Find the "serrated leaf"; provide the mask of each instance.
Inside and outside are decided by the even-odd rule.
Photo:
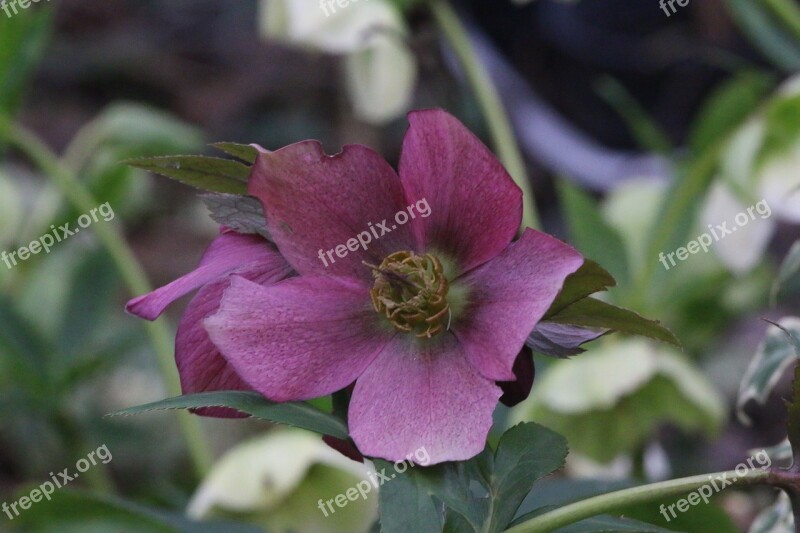
[[[619,233],[604,220],[595,201],[577,187],[564,180],[559,180],[558,189],[560,201],[565,213],[571,239],[576,248],[587,257],[603,265],[618,280],[623,284],[627,283],[630,279],[625,246]]]
[[[586,259],[579,269],[567,277],[560,291],[544,316],[545,321],[548,317],[556,314],[571,304],[598,292],[607,290],[607,288],[615,286],[616,282],[613,276],[594,261]]]
[[[158,174],[197,188],[214,192],[243,195],[247,195],[247,182],[250,171],[249,167],[239,162],[224,159],[202,156],[162,156],[160,157],[130,159],[122,162],[128,165]]]
[[[211,218],[216,222],[244,234],[258,234],[268,240],[272,240],[267,227],[265,214],[261,202],[254,197],[219,193],[200,195],[208,210]]]
[[[777,303],[778,296],[785,287],[795,285],[800,285],[800,240],[798,240],[792,246],[783,261],[776,279],[770,291],[770,296],[773,306]]]
[[[798,358],[793,347],[786,336],[778,327],[773,325],[768,328],[765,337],[759,345],[754,358],[750,364],[741,382],[737,402],[737,413],[740,420],[744,423],[749,424],[750,420],[745,410],[746,405],[752,401],[759,405],[764,405],[768,396],[786,369]],[[787,317],[779,321],[780,326],[796,335],[800,335],[800,319],[792,317]]]
[[[646,319],[634,312],[591,298],[585,298],[570,305],[547,319],[551,322],[583,327],[598,328],[603,328],[633,335],[638,335],[647,337],[680,347],[680,342],[671,332],[656,321]]]
[[[381,528],[382,533],[405,533],[409,531],[414,531],[436,533],[442,531],[443,526],[441,514],[431,495],[430,484],[425,478],[425,472],[418,467],[414,467],[401,474],[391,474],[391,479],[380,486],[379,497],[379,504]],[[392,464],[381,460],[376,460],[375,465],[377,472],[391,472],[395,469]]]
[[[250,164],[254,164],[259,153],[258,149],[250,145],[228,142],[219,142],[212,144],[212,146],[224,152]]]
[[[444,463],[425,468],[414,467],[401,474],[392,474],[390,481],[381,486],[381,526],[384,533],[405,533],[409,531],[431,532],[446,531],[493,533],[504,531],[511,521],[519,506],[536,481],[560,468],[567,454],[566,439],[550,430],[535,423],[523,423],[507,431],[501,438],[496,453],[487,447],[481,454],[467,461]],[[387,474],[392,471],[390,462],[376,461],[376,469],[384,468]],[[437,502],[445,503],[444,514],[437,506]]]
[[[492,512],[488,519],[487,532],[498,533],[505,530],[512,521],[517,510],[524,499],[531,490],[536,481],[563,467],[568,452],[566,438],[536,423],[524,423],[513,427],[503,434],[497,448],[494,461],[494,470],[491,477],[491,495],[493,499]]]
[[[334,416],[319,410],[304,402],[273,403],[256,392],[240,391],[219,391],[180,396],[125,409],[112,413],[106,416],[127,416],[155,410],[192,409],[211,407],[224,407],[233,409],[257,418],[277,423],[284,424],[343,439],[348,438],[348,431],[344,422]]]

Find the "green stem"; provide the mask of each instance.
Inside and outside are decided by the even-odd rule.
[[[32,132],[0,116],[0,137],[26,155],[56,186],[77,210],[88,213],[99,205],[80,181],[64,167],[56,155]],[[123,280],[133,294],[143,294],[153,291],[147,277],[137,259],[116,227],[110,224],[95,224],[93,229],[99,240],[112,258]],[[172,396],[181,395],[181,388],[174,362],[172,333],[164,321],[146,322],[145,326],[157,356],[158,364],[168,392]],[[176,413],[180,429],[184,435],[197,475],[202,477],[210,466],[212,458],[199,422],[194,416],[187,413]]]
[[[775,16],[779,18],[786,27],[794,34],[795,38],[800,39],[800,9],[793,1],[787,0],[763,0],[767,7],[772,11]]]
[[[724,476],[729,480],[735,480],[735,486],[763,484],[773,475],[770,471],[758,470],[748,470],[746,474],[739,475],[734,471],[706,474],[635,487],[593,497],[564,506],[533,518],[508,529],[505,533],[545,533],[591,517],[609,512],[632,505],[659,501],[665,498],[685,494],[706,485],[711,486],[711,480]]]
[[[454,10],[446,0],[431,0],[430,7],[436,22],[461,63],[467,79],[473,90],[487,123],[494,147],[501,162],[523,192],[523,225],[536,229],[540,227],[533,192],[531,188],[525,165],[505,110],[495,87],[487,71],[478,59],[465,29]]]

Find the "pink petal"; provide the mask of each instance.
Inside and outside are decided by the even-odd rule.
[[[365,146],[346,145],[341,153],[331,156],[325,154],[319,141],[305,141],[271,152],[261,151],[253,168],[249,184],[249,192],[263,202],[269,230],[284,257],[301,275],[316,274],[334,275],[371,279],[371,271],[362,261],[377,265],[390,253],[400,250],[416,250],[416,242],[412,235],[412,227],[419,219],[411,219],[404,225],[397,224],[394,216],[408,206],[402,186],[395,172],[381,156]],[[383,222],[390,233],[382,234],[385,230],[377,226]],[[357,241],[360,234],[365,243],[362,247]]]
[[[125,307],[128,312],[148,320],[155,320],[173,301],[235,269],[248,264],[262,261],[271,262],[284,262],[271,244],[260,236],[240,234],[230,230],[226,230],[213,241],[204,254],[197,269],[166,285],[152,292],[130,300]]]
[[[275,401],[303,400],[323,396],[344,388],[356,379],[395,333],[381,325],[371,303],[367,288],[345,278],[303,276],[282,281],[268,288],[234,276],[230,288],[225,292],[218,313],[203,321],[211,339],[238,374],[252,389]]]
[[[364,455],[383,458],[394,462],[405,460],[416,451],[425,448],[433,464],[445,461],[467,460],[483,450],[488,432],[492,424],[492,413],[501,394],[500,388],[493,382],[479,375],[466,360],[464,350],[455,337],[449,334],[444,334],[429,341],[415,343],[408,335],[397,335],[386,347],[358,380],[353,393],[349,411],[349,421],[351,436]]]
[[[399,168],[399,173],[408,197],[414,201],[426,199],[430,207],[430,216],[422,219],[424,230],[424,249],[433,249],[445,252],[457,260],[461,272],[469,270],[496,256],[509,244],[520,227],[522,216],[522,193],[496,158],[482,142],[454,117],[441,109],[414,111],[409,114],[410,127],[405,137]]]
[[[469,304],[460,320],[453,325],[454,332],[464,346],[470,362],[487,378],[499,381],[515,380],[512,370],[514,361],[528,336],[548,309],[562,287],[566,277],[577,270],[583,264],[583,257],[573,248],[553,237],[528,228],[519,240],[513,243],[497,257],[458,280],[469,287]]]
[[[203,319],[217,312],[223,293],[230,285],[230,276],[225,276],[203,287],[188,305],[177,330],[175,349],[175,355],[183,392],[187,394],[210,391],[235,390],[250,390],[212,342],[203,326]],[[235,271],[236,275],[263,285],[269,285],[285,278],[291,271],[290,267],[284,262],[277,264],[273,261],[254,263]],[[231,410],[213,408],[199,411],[208,416],[242,416]]]

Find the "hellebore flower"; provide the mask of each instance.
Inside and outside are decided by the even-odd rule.
[[[376,152],[362,145],[348,145],[338,155],[326,156],[319,141],[305,141],[271,152],[260,150],[249,180],[249,193],[262,201],[269,231],[278,249],[298,275],[266,286],[234,274],[216,313],[203,321],[211,339],[244,383],[273,401],[285,402],[325,396],[355,383],[347,417],[352,439],[363,454],[399,462],[423,446],[434,463],[468,459],[483,450],[501,390],[497,382],[514,380],[513,365],[526,340],[561,289],[566,277],[583,265],[583,256],[562,241],[528,228],[512,243],[522,220],[522,193],[490,151],[455,118],[441,110],[412,111],[397,174]],[[358,236],[364,241],[374,228],[369,244],[356,245]]]
[[[201,288],[188,305],[177,330],[175,349],[176,363],[180,374],[182,389],[185,394],[221,390],[250,390],[222,356],[209,338],[201,321],[217,311],[223,292],[228,286],[232,273],[255,284],[267,285],[285,278],[291,274],[291,268],[272,244],[261,236],[241,234],[224,227],[206,251],[197,269],[165,286],[127,302],[126,311],[148,320],[156,320],[172,302],[196,289]],[[233,415],[232,410],[213,408],[200,411],[208,415]]]

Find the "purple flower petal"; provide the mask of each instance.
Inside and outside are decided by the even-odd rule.
[[[464,346],[469,361],[487,378],[498,381],[506,381],[515,379],[512,369],[514,361],[531,331],[547,310],[561,289],[566,277],[577,270],[583,263],[583,257],[573,248],[553,237],[528,228],[519,240],[513,243],[497,257],[459,279],[469,287],[469,302],[462,318],[453,325],[453,331]]]
[[[429,341],[417,343],[407,336],[399,335],[392,340],[356,382],[349,410],[349,421],[351,436],[363,454],[400,462],[422,448],[426,450],[432,464],[448,461],[465,460],[478,454],[483,450],[488,432],[492,424],[492,413],[502,392],[495,383],[480,376],[465,358],[464,350],[452,335],[444,334]]]
[[[125,307],[128,312],[148,320],[155,320],[173,301],[206,284],[215,280],[221,276],[247,264],[263,261],[270,262],[277,261],[281,257],[274,248],[263,237],[252,235],[244,235],[225,229],[211,244],[204,254],[197,269],[166,285],[152,292],[130,300]]]
[[[408,197],[414,201],[427,199],[432,215],[422,219],[424,230],[424,249],[441,250],[457,260],[460,272],[468,271],[496,256],[509,244],[520,227],[522,216],[522,192],[496,158],[482,142],[454,117],[442,110],[436,109],[409,113],[410,127],[405,137],[399,168],[399,173]]]
[[[368,288],[346,278],[303,276],[282,281],[267,288],[238,277],[232,277],[231,286],[225,292],[218,312],[205,320],[204,325],[212,341],[241,378],[253,389],[275,402],[302,400],[323,396],[347,387],[361,374],[395,333],[379,325],[378,317],[371,305]]]
[[[538,323],[527,339],[526,344],[539,353],[561,358],[579,354],[585,351],[581,346],[586,343],[594,340],[610,331],[604,328],[589,328],[544,321]]]
[[[223,293],[230,285],[231,276],[227,275],[203,287],[187,306],[177,331],[175,347],[175,357],[184,394],[212,391],[233,390],[250,390],[249,386],[241,379],[212,342],[203,326],[203,319],[217,312]],[[269,285],[283,279],[290,274],[291,268],[276,254],[278,260],[254,263],[235,271],[236,275],[262,285]],[[242,415],[233,410],[221,408],[200,409],[197,413],[209,416],[241,417]]]
[[[395,172],[381,156],[365,146],[346,145],[341,153],[331,156],[325,154],[318,141],[305,141],[271,152],[261,151],[253,168],[249,184],[249,192],[262,201],[266,215],[269,231],[286,260],[302,275],[320,274],[372,279],[370,270],[362,261],[377,265],[393,251],[418,249],[412,230],[420,219],[410,219],[405,225],[398,225],[394,218],[397,212],[406,210],[408,204],[400,181]],[[365,245],[356,242],[360,234]]]

